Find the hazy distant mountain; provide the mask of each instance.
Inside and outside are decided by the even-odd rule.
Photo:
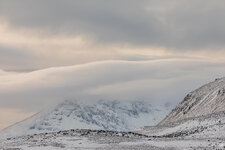
[[[107,101],[102,100],[90,102],[86,102],[71,100],[66,100],[55,107],[45,110],[23,121],[5,129],[0,132],[0,136],[11,136],[31,134],[72,129],[98,129],[111,130],[124,131],[131,130],[147,125],[153,125],[157,123],[167,114],[169,109],[165,106],[157,107],[153,107],[150,103],[143,101],[126,101],[122,102],[118,101]]]

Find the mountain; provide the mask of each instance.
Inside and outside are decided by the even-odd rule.
[[[66,149],[71,149],[76,148],[85,149],[160,149],[225,149],[225,125],[224,90],[224,82],[225,78],[221,78],[203,86],[187,95],[181,103],[164,119],[157,126],[147,126],[158,122],[169,109],[164,106],[160,106],[156,107],[145,101],[104,101],[102,100],[89,102],[85,101],[65,101],[56,106],[41,112],[28,119],[10,127],[0,132],[0,135],[12,136],[10,138],[0,139],[0,147],[7,149],[47,149],[53,149],[57,148]],[[137,129],[132,132],[120,132],[119,130],[132,130]],[[27,136],[13,137],[16,135],[25,135],[32,134]],[[108,130],[117,130],[119,131],[106,131]],[[92,130],[94,129],[101,129],[99,130]],[[142,128],[136,129],[138,127]]]
[[[143,127],[136,131],[137,133],[146,135],[150,136],[154,136],[168,138],[175,138],[196,139],[206,139],[204,138],[214,139],[218,138],[225,139],[225,111],[215,113],[204,116],[182,120],[180,120],[176,122],[172,122],[168,124],[164,125],[152,126],[147,126]]]
[[[166,137],[175,138],[196,139],[213,138],[211,139],[220,138],[225,139],[225,78],[220,78],[197,89],[188,94],[180,104],[164,119],[156,126],[147,126],[139,129],[135,132],[142,134],[154,136]]]
[[[165,116],[169,109],[164,106],[160,106],[156,107],[145,101],[123,101],[123,102],[115,100],[113,101],[102,100],[94,101],[86,102],[88,101],[66,100],[55,106],[42,111],[31,117],[23,121],[9,127],[1,131],[0,134],[3,137],[16,136],[32,134],[65,130],[74,129],[99,129],[110,130],[125,131],[132,130],[139,127],[147,125],[152,125],[157,123]]]
[[[208,115],[213,113],[217,113],[223,111],[225,111],[225,78],[219,78],[221,79],[217,79],[213,82],[207,84],[188,94],[180,104],[174,109],[172,111],[168,116],[159,123],[160,126],[186,119],[198,117]]]

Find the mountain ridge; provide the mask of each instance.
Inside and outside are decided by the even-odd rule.
[[[170,112],[158,125],[165,125],[169,123],[174,122],[181,120],[190,118],[203,116],[214,113],[220,112],[225,110],[225,78],[216,78],[215,81],[208,83],[193,91],[186,95],[182,102],[179,103],[177,107]]]

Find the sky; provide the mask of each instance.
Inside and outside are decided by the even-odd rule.
[[[98,0],[85,1],[81,0],[19,0],[0,0],[0,130],[14,123],[34,114],[47,106],[65,99],[82,99],[88,101],[95,99],[109,99],[130,100],[139,99],[148,100],[157,105],[168,103],[175,107],[187,93],[216,78],[225,76],[225,1],[221,0],[147,0],[116,0],[112,1]]]

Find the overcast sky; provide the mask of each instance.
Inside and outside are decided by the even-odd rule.
[[[51,103],[66,99],[119,99],[123,100],[136,99],[142,99],[151,101],[156,104],[162,104],[169,101],[173,105],[177,104],[187,93],[203,84],[225,75],[225,1],[221,0],[137,0],[115,0],[111,1],[101,0],[19,0],[0,0],[0,125],[0,129],[35,113]]]

